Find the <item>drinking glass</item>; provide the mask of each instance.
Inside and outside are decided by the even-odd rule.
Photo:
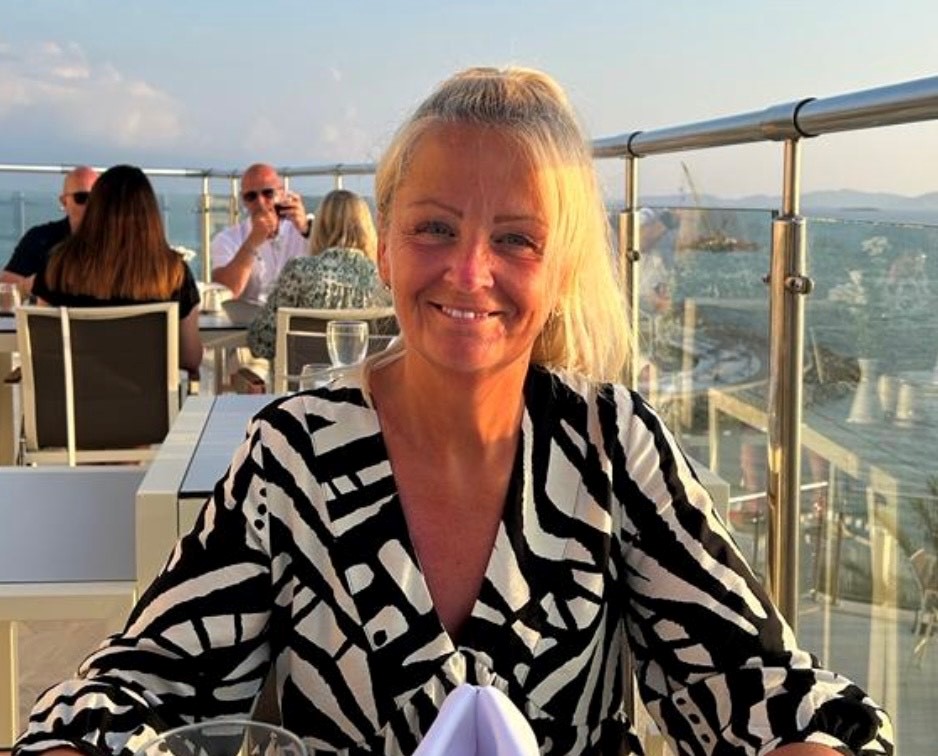
[[[0,312],[5,313],[12,313],[15,307],[19,306],[21,301],[20,296],[20,291],[18,285],[14,283],[0,283]]]
[[[367,321],[353,320],[332,320],[327,323],[326,332],[327,348],[333,367],[343,367],[355,364],[363,360],[367,353],[369,328]]]
[[[283,217],[284,213],[291,205],[290,193],[286,190],[281,190],[277,195],[274,201],[274,209],[279,217]]]
[[[146,743],[135,752],[133,756],[308,756],[307,749],[300,738],[287,730],[271,724],[245,719],[212,719],[183,726],[167,731]]]
[[[298,390],[303,391],[310,390],[323,385],[328,382],[331,377],[331,369],[329,365],[320,363],[309,363],[303,365],[301,371],[298,381]]]

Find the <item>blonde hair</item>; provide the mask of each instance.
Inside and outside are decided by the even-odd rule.
[[[333,190],[323,198],[317,210],[311,233],[311,254],[317,254],[325,249],[332,247],[354,248],[363,251],[370,260],[377,261],[377,248],[376,233],[370,208],[363,198],[353,192],[346,190]]]
[[[378,164],[374,185],[380,228],[386,229],[396,190],[404,180],[417,143],[430,126],[451,123],[488,127],[516,141],[521,154],[539,173],[544,206],[550,230],[544,254],[558,287],[554,311],[534,344],[532,362],[554,369],[579,373],[593,380],[618,380],[631,348],[625,300],[615,280],[610,230],[593,163],[591,151],[564,92],[552,78],[539,71],[514,67],[502,69],[470,68],[444,81],[400,128]]]

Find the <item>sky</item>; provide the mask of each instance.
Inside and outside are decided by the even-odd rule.
[[[526,65],[548,71],[566,89],[590,139],[747,112],[808,97],[824,97],[938,75],[935,30],[938,26],[938,4],[931,0],[647,0],[641,4],[632,0],[288,0],[251,3],[234,0],[0,0],[0,163],[106,165],[124,162],[143,166],[236,169],[258,160],[286,166],[375,161],[396,127],[433,86],[453,72],[470,65]],[[804,140],[804,190],[851,188],[914,195],[938,190],[938,121]],[[781,192],[782,147],[762,144],[647,158],[639,161],[640,194],[673,194],[689,190],[679,162],[686,161],[699,191],[731,198]],[[622,160],[610,160],[600,166],[607,193],[622,195]]]

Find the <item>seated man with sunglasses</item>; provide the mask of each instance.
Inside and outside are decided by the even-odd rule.
[[[44,267],[52,249],[77,229],[84,215],[85,208],[91,189],[98,177],[98,172],[87,166],[78,166],[65,175],[62,193],[58,198],[67,216],[59,220],[35,226],[27,230],[17,245],[5,268],[0,275],[0,282],[16,283],[20,288],[24,299],[30,295],[35,274]]]
[[[233,297],[249,300],[263,300],[287,261],[307,254],[311,221],[298,194],[284,191],[281,178],[272,166],[264,164],[254,164],[246,170],[241,180],[241,198],[248,216],[245,220],[222,231],[211,242],[212,280],[229,287]]]

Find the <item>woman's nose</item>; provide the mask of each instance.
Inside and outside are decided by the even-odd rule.
[[[492,265],[494,260],[487,238],[479,238],[466,239],[463,244],[458,245],[453,251],[453,256],[447,271],[447,276],[454,285],[463,290],[470,291],[491,286],[493,282]]]

